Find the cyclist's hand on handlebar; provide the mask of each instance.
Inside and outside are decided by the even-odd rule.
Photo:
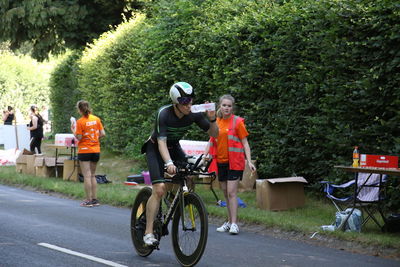
[[[173,164],[169,165],[167,167],[167,173],[171,175],[172,175],[176,174],[177,170],[176,166]]]

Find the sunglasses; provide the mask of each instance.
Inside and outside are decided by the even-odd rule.
[[[193,98],[189,97],[178,97],[177,99],[179,103],[179,104],[186,105],[192,102]]]

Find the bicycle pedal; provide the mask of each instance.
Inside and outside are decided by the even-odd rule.
[[[151,245],[145,245],[148,246],[150,248],[159,250],[159,241],[155,242]]]

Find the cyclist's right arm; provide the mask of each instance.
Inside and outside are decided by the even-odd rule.
[[[173,163],[168,150],[167,143],[167,139],[165,138],[157,138],[158,146],[159,151],[162,158],[166,165],[167,171],[168,173],[172,175],[176,173],[176,167]]]

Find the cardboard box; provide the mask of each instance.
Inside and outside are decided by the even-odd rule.
[[[35,162],[35,175],[39,177],[48,177],[55,176],[55,166],[47,166],[46,164],[45,157],[36,157]]]
[[[44,161],[45,166],[50,167],[55,167],[56,165],[56,161],[55,157],[46,157],[45,156]]]
[[[56,177],[56,167],[57,169],[58,174],[62,173],[63,169],[63,166],[56,166],[56,161],[55,157],[45,157],[44,159],[44,163],[47,168],[48,168],[50,173],[49,172],[50,177]]]
[[[64,161],[63,170],[63,180],[78,181],[79,181],[78,174],[80,171],[79,165],[78,161],[72,160],[66,160]]]
[[[26,173],[26,167],[27,165],[23,163],[16,163],[16,172],[19,173]]]
[[[305,201],[304,188],[304,183],[308,182],[302,177],[288,177],[286,178],[276,178],[270,179],[256,180],[256,193],[257,207],[261,209],[276,211],[285,210],[292,208],[300,207],[304,205]]]
[[[27,158],[26,155],[25,155],[21,153],[16,159],[16,172],[19,173],[26,173],[26,169],[27,167],[26,162]]]
[[[252,173],[248,166],[247,161],[246,159],[245,166],[245,170],[244,170],[242,179],[239,183],[238,187],[238,191],[241,192],[253,191],[256,181],[257,178],[258,180],[258,176],[257,172],[254,172]],[[255,159],[254,161],[253,159],[252,162],[255,166],[256,162]]]
[[[21,154],[16,158],[16,163],[25,164],[26,164],[27,155]]]
[[[25,155],[26,157],[26,166],[27,164],[26,170],[26,174],[36,175],[35,174],[35,160],[37,156],[38,155]]]

